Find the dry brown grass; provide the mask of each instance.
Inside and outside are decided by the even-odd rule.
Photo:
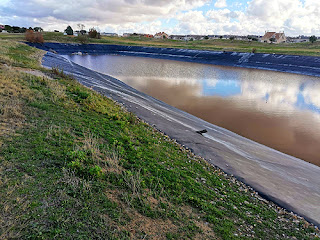
[[[125,213],[130,217],[131,221],[124,226],[120,227],[108,218],[108,222],[113,225],[119,230],[125,230],[130,232],[130,239],[141,239],[141,238],[158,240],[159,239],[167,239],[167,233],[171,233],[178,232],[180,227],[184,226],[169,219],[157,218],[151,218],[144,215],[140,213],[133,207],[129,205],[124,197],[126,193],[122,190],[118,189],[113,189],[115,190],[107,189],[106,195],[110,200],[119,205],[119,209],[125,209]],[[194,223],[202,232],[197,234],[191,239],[219,239],[215,234],[209,223],[205,222],[202,214],[195,210],[189,206],[182,206],[184,207],[177,206],[181,211],[188,219],[193,219]],[[139,196],[149,203],[152,209],[156,209],[160,200],[168,204],[172,207],[172,205],[164,198],[157,199],[152,196],[149,191],[149,194],[145,193]]]
[[[9,49],[13,47],[17,47],[18,45],[18,43],[16,42],[4,40],[0,40],[0,64],[4,64],[9,65],[13,64],[15,61],[8,56],[9,50]]]
[[[12,70],[8,68],[0,68],[0,136],[13,134],[16,129],[20,128],[23,124],[25,119],[24,112],[24,99],[32,99],[32,92],[18,80],[23,77],[21,73]]]
[[[90,152],[94,162],[100,165],[101,160],[102,156],[99,145],[100,145],[99,141],[103,141],[100,139],[100,140],[91,133],[90,132],[88,133],[84,133],[83,147],[82,148],[83,150],[88,151]]]
[[[0,66],[2,65],[1,64],[9,66],[16,66],[20,65],[25,68],[30,67],[34,68],[41,69],[41,61],[43,57],[46,52],[42,50],[36,49],[29,50],[25,49],[28,47],[26,44],[14,41],[0,39]],[[21,58],[24,58],[24,62],[19,64],[19,61],[22,61]],[[28,61],[25,61],[27,57]]]
[[[89,182],[84,179],[80,179],[80,178],[76,176],[75,172],[69,169],[65,169],[65,168],[62,170],[63,174],[63,175],[59,182],[64,184],[69,187],[75,192],[89,192],[91,191],[91,187],[90,182]]]
[[[11,49],[17,49],[23,45],[23,44],[11,41],[0,40],[0,136],[9,136],[15,133],[15,131],[23,126],[25,119],[24,111],[25,105],[25,100],[30,101],[36,97],[32,91],[24,84],[23,79],[26,79],[25,69],[13,67],[16,63],[16,62],[13,58],[9,57]],[[45,51],[37,51],[32,52],[30,58],[35,60],[40,61]],[[63,97],[63,93],[52,84],[52,90],[59,98]],[[28,73],[35,75],[32,70],[31,69]]]
[[[48,86],[52,92],[51,96],[51,100],[54,102],[58,102],[60,100],[65,100],[67,98],[66,93],[66,87],[62,85],[56,80],[51,79],[47,78],[46,77],[46,81],[48,85]]]
[[[38,32],[34,32],[33,30],[27,30],[25,34],[25,40],[29,41],[27,42],[38,43],[42,43],[40,44],[44,43],[44,39],[42,33]]]
[[[123,175],[124,169],[121,165],[120,160],[121,162],[121,158],[116,149],[112,148],[113,147],[106,149],[100,149],[100,146],[104,143],[103,139],[97,137],[93,134],[88,131],[83,132],[84,138],[78,140],[82,143],[74,146],[74,150],[77,151],[84,151],[89,152],[91,156],[94,163],[102,168],[103,172],[112,172]],[[132,184],[130,183],[129,182],[132,180],[128,179],[128,183],[128,184]]]
[[[140,213],[135,209],[128,206],[125,200],[120,200],[120,198],[123,199],[123,192],[119,190],[110,190],[110,189],[106,193],[107,197],[111,200],[119,205],[119,209],[125,209],[125,213],[130,217],[131,221],[126,225],[121,227],[109,219],[110,225],[114,225],[119,230],[127,230],[130,234],[130,239],[153,239],[155,240],[166,239],[166,234],[169,232],[177,232],[178,226],[173,223],[170,219],[156,219],[145,216]]]
[[[25,184],[33,181],[32,177],[26,174],[23,176],[21,180],[17,181],[12,185],[6,175],[6,172],[10,171],[14,171],[15,167],[13,164],[6,161],[3,161],[0,167],[0,188],[6,189],[5,194],[1,195],[0,194],[2,207],[0,209],[0,239],[18,239],[21,237],[20,232],[27,224],[21,217],[29,210],[30,202],[26,196],[21,197],[16,195],[16,193],[19,189],[23,189]]]

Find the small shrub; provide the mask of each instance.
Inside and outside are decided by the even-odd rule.
[[[33,30],[27,30],[25,34],[25,38],[28,42],[35,43],[42,43],[40,44],[44,43],[44,39],[42,33],[38,32],[35,33]]]
[[[256,53],[257,49],[256,51],[256,48],[252,48],[252,53]]]
[[[80,43],[83,44],[87,44],[88,42],[88,37],[89,36],[85,35],[80,34],[77,38]]]
[[[97,30],[93,28],[92,27],[89,31],[89,33],[88,33],[90,38],[94,38],[99,39],[101,38],[101,36],[99,32],[97,32]]]
[[[44,39],[42,33],[38,32],[34,33],[35,38],[34,36],[34,39],[35,43],[42,43],[40,44],[44,43]]]
[[[33,44],[34,40],[34,34],[33,30],[27,30],[25,34],[25,38],[28,42],[32,42]]]
[[[89,37],[92,38],[96,38],[97,35],[97,31],[93,28],[92,27],[89,31]]]
[[[68,75],[64,73],[63,69],[60,70],[58,67],[52,67],[51,71],[52,71],[53,74],[62,78],[69,79],[74,79],[73,76]]]
[[[100,166],[96,165],[95,166],[90,168],[89,170],[89,174],[92,176],[99,178],[103,176],[102,168]]]

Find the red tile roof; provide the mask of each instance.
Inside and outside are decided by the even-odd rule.
[[[276,32],[266,32],[264,36],[263,35],[263,39],[267,39],[268,40],[273,37],[274,34],[276,34]]]

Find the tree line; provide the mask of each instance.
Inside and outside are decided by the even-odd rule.
[[[9,33],[24,33],[28,31],[26,30],[31,30],[35,32],[41,32],[44,30],[40,27],[33,27],[35,28],[29,27],[30,28],[16,26],[4,25],[4,29],[3,30],[7,31]],[[2,32],[2,29],[0,29],[0,32]]]

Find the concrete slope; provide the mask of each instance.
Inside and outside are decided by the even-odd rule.
[[[139,117],[164,132],[172,138],[191,149],[196,154],[203,157],[209,162],[217,166],[251,186],[263,196],[285,208],[298,214],[320,227],[320,167],[311,164],[304,161],[277,151],[240,136],[227,130],[214,125],[159,101],[130,87],[116,79],[80,66],[56,54],[48,53],[43,57],[43,66],[48,67],[59,67],[66,73],[72,74],[79,82],[123,104],[130,111],[134,113]],[[202,135],[195,132],[206,128],[208,132]]]

